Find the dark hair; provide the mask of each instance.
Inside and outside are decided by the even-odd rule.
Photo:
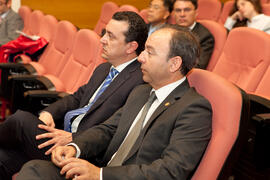
[[[180,1],[188,1],[192,3],[194,6],[196,10],[198,6],[198,4],[197,0],[176,0],[173,2]]]
[[[170,13],[173,11],[173,5],[175,0],[163,0],[163,4],[165,8],[166,7]]]
[[[136,54],[139,55],[144,49],[145,44],[148,34],[148,29],[146,24],[142,18],[137,13],[129,11],[120,11],[122,12],[117,12],[113,15],[112,19],[119,21],[124,21],[128,23],[129,25],[128,31],[124,33],[125,37],[125,41],[126,43],[130,42],[135,41],[138,43],[138,47],[136,50]]]
[[[167,24],[163,26],[158,30],[165,29],[167,29],[172,30],[170,44],[170,49],[168,55],[168,59],[176,56],[180,56],[182,59],[182,63],[181,68],[180,70],[183,75],[186,75],[195,65],[198,60],[200,53],[200,45],[199,45],[197,37],[191,32],[190,32],[188,28],[179,26],[180,25],[174,24]]]
[[[260,1],[261,0],[245,0],[248,1],[253,5],[256,12],[260,14],[261,12],[262,14],[262,7]],[[247,26],[247,21],[248,21],[245,17],[245,19],[241,21],[239,20],[237,20],[233,27],[236,27]],[[237,4],[238,0],[235,0],[233,7],[229,14],[230,16],[234,14],[237,10],[238,12],[238,9]]]

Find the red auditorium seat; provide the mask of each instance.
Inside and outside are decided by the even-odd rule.
[[[145,23],[148,23],[147,19],[148,13],[148,9],[142,9],[139,13],[140,16],[144,19]]]
[[[118,9],[118,5],[113,2],[109,1],[107,2],[105,2],[102,7],[99,19],[94,29],[94,30],[97,34],[101,35],[102,31],[105,27],[109,21],[112,17],[113,15],[117,10]]]
[[[242,95],[239,89],[237,88],[231,83],[225,79],[211,72],[205,70],[197,69],[193,69],[187,76],[189,82],[192,87],[195,87],[196,91],[207,99],[208,99],[211,104],[213,112],[212,119],[212,136],[205,152],[191,180],[216,180],[218,177],[228,157],[231,152],[232,148],[235,143],[239,133],[240,122],[242,110]]]
[[[21,17],[23,19],[24,25],[23,32],[27,32],[30,27],[30,22],[29,24],[30,19],[30,15],[32,11],[30,8],[31,7],[25,6],[27,5],[23,5],[19,8],[18,13]]]
[[[270,61],[270,36],[264,32],[256,29],[244,27],[234,28],[229,34],[221,55],[213,71],[218,74],[235,84],[247,92],[254,92],[266,71],[269,65]]]
[[[227,17],[229,16],[230,12],[232,9],[234,4],[234,0],[228,0],[230,1],[226,1],[223,6],[218,22],[222,24],[223,25],[226,21]]]
[[[219,16],[221,12],[222,6],[221,2],[218,0],[198,0],[198,5],[197,14],[198,12],[197,20],[201,20],[205,19],[209,20],[218,21]]]

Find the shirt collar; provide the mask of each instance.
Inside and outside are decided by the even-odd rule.
[[[193,30],[194,26],[195,28],[196,22],[196,20],[190,27],[189,25],[189,29],[192,30]]]
[[[163,88],[160,88],[157,90],[152,89],[151,92],[154,91],[155,91],[155,93],[159,102],[163,102],[165,99],[174,89],[185,81],[186,77],[185,76],[179,80],[174,82],[162,87]]]
[[[135,57],[135,58],[129,61],[117,66],[117,67],[112,66],[111,68],[113,67],[120,73],[124,68],[125,70],[125,66],[126,67],[130,64],[136,60],[137,60],[137,57]]]
[[[4,13],[0,15],[2,19],[4,19],[10,11],[9,9],[8,11],[7,11]]]

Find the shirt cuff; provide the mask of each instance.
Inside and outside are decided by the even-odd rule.
[[[79,158],[81,153],[80,148],[74,143],[69,143],[65,146],[71,146],[75,147],[76,151],[76,158]]]
[[[103,168],[100,168],[100,180],[103,180],[103,175],[102,177],[103,172]]]
[[[229,16],[226,20],[225,24],[224,22],[224,27],[228,29],[229,30],[230,30],[234,27],[233,26],[236,22],[236,20],[234,20],[230,17]]]

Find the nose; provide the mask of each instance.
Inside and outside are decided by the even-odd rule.
[[[145,51],[146,50],[142,51],[138,57],[138,61],[142,63],[146,62],[145,61]]]
[[[181,10],[180,14],[181,18],[183,16],[185,16],[185,14],[184,10]]]
[[[100,42],[103,44],[107,43],[106,42],[106,33],[101,37]]]

